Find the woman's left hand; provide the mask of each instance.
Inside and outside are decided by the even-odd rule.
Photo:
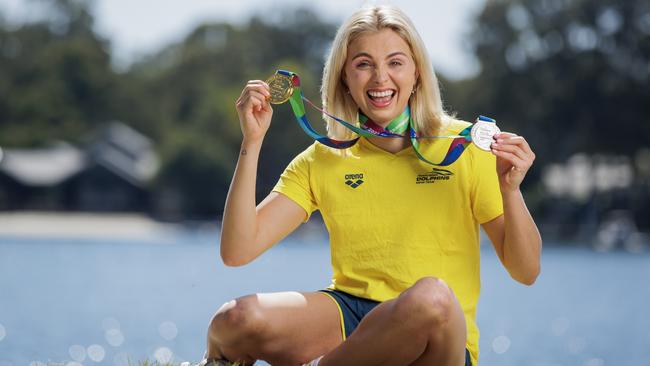
[[[497,156],[497,172],[499,179],[500,188],[502,192],[518,190],[520,185],[529,169],[532,165],[535,158],[535,155],[526,140],[521,136],[506,132],[502,132],[494,136],[496,140],[491,146],[493,154]]]

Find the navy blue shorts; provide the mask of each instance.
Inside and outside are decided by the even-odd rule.
[[[375,307],[381,303],[379,302],[355,296],[338,290],[325,289],[320,291],[335,301],[340,311],[343,337],[344,341],[354,331],[366,314],[370,312]],[[472,366],[469,351],[466,349],[466,357],[465,366]]]

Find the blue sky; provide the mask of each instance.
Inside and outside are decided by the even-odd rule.
[[[366,1],[354,0],[313,0],[308,2],[299,0],[266,1],[252,0],[165,0],[94,0],[98,31],[111,40],[117,65],[125,65],[135,58],[156,51],[168,43],[180,40],[201,22],[226,20],[235,23],[245,22],[252,14],[280,10],[293,5],[310,6],[324,18],[336,23],[340,23],[355,10],[365,4],[393,4],[403,9],[413,20],[427,46],[436,70],[453,79],[466,77],[478,71],[478,63],[467,50],[464,41],[473,23],[473,18],[481,9],[486,0],[423,1],[419,0]],[[9,22],[15,24],[32,16],[27,10],[29,5],[34,0],[0,0],[0,10]]]

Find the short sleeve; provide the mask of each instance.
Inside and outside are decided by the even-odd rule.
[[[473,215],[478,223],[482,224],[490,221],[503,214],[503,203],[496,170],[496,158],[492,153],[480,150],[474,146],[471,146],[473,180],[472,185],[472,207]]]
[[[278,192],[286,196],[295,202],[304,209],[307,215],[305,221],[309,219],[311,213],[317,209],[310,183],[310,169],[313,158],[313,152],[314,150],[313,145],[295,157],[289,164],[281,175],[277,183],[273,189],[274,192]]]

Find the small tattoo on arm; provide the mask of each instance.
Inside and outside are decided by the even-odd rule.
[[[246,149],[242,149],[241,154],[242,155],[247,155],[247,150]]]

